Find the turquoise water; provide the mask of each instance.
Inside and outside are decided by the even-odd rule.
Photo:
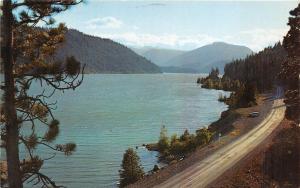
[[[196,80],[199,75],[187,74],[146,74],[124,75],[108,74],[102,75],[86,75],[83,84],[75,91],[68,91],[63,94],[58,94],[54,97],[58,100],[57,109],[54,113],[61,123],[61,130],[58,142],[74,141],[77,145],[77,151],[71,157],[66,157],[62,155],[58,155],[53,159],[45,162],[44,172],[52,177],[57,183],[72,188],[77,188],[86,187],[90,188],[99,187],[116,187],[118,182],[120,165],[124,151],[129,147],[139,146],[144,143],[151,143],[158,140],[159,132],[162,125],[166,126],[170,135],[174,133],[180,134],[186,129],[192,132],[201,127],[206,126],[219,118],[221,112],[227,108],[224,104],[217,101],[219,93],[225,93],[221,91],[203,89],[196,85]],[[139,147],[138,152],[145,170],[151,170],[157,162],[157,152],[147,152],[144,148]]]

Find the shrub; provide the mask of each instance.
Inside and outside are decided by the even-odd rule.
[[[198,145],[202,145],[207,144],[211,141],[213,134],[206,128],[202,128],[196,131],[196,140]]]

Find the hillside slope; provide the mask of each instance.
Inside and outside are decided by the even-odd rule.
[[[280,71],[282,62],[284,62],[287,54],[283,47],[280,43],[276,43],[273,47],[268,47],[261,51],[255,54],[251,55],[244,59],[240,60],[236,60],[230,63],[225,65],[224,70],[224,78],[228,78],[232,80],[238,80],[242,82],[248,82],[255,83],[256,88],[261,92],[267,91],[273,88],[278,80],[278,75]]]
[[[173,58],[174,58],[187,52],[185,51],[169,49],[163,49],[151,48],[153,49],[149,49],[141,53],[137,53],[142,56],[159,66],[168,66],[170,65],[166,63]]]
[[[77,59],[83,64],[86,64],[86,73],[161,73],[160,68],[143,57],[138,55],[130,49],[124,46],[109,39],[105,39],[97,37],[87,35],[75,30],[71,29],[66,33],[66,40],[64,44],[57,50],[56,58],[61,59],[65,59],[65,57],[73,55]]]
[[[253,53],[248,47],[236,45],[229,44],[221,42],[216,42],[211,44],[210,44],[185,53],[169,60],[166,64],[170,66],[173,66],[185,68],[189,68],[193,69],[198,72],[209,72],[212,67],[217,67],[221,70],[223,70],[225,64],[230,62],[234,59],[244,58],[248,55]]]

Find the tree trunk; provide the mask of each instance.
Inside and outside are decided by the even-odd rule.
[[[6,155],[7,159],[8,179],[8,183],[10,188],[22,188],[22,182],[20,168],[19,156],[18,139],[19,133],[17,117],[16,109],[15,104],[15,90],[13,70],[13,39],[12,28],[13,18],[11,5],[11,0],[4,0],[3,3],[3,7],[2,9],[3,13],[3,17],[2,24],[3,22],[2,33],[3,40],[2,47],[2,51],[1,55],[4,63],[4,78],[5,82],[4,91],[4,109],[6,124]]]

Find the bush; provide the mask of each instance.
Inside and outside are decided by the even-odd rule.
[[[174,155],[181,155],[183,154],[185,150],[184,147],[185,149],[185,144],[182,142],[178,140],[177,140],[173,142],[170,149],[170,153],[172,153]]]
[[[219,95],[218,101],[221,102],[226,102],[227,98],[224,94],[223,96],[221,92]]]
[[[172,135],[170,141],[169,140],[167,136],[166,137],[167,132],[166,128],[163,126],[161,130],[160,137],[158,144],[159,151],[162,155],[161,157],[165,159],[167,161],[171,161],[178,158],[183,156],[190,152],[195,150],[198,146],[201,146],[209,143],[211,140],[213,133],[212,133],[206,128],[204,128],[197,130],[196,135],[194,134],[190,134],[186,129],[183,134],[178,138],[176,134]]]
[[[158,165],[154,165],[153,170],[151,171],[155,172],[159,171],[159,169]]]
[[[211,141],[213,134],[214,133],[211,133],[207,128],[203,128],[196,131],[196,139],[197,145],[203,145],[207,144]]]

